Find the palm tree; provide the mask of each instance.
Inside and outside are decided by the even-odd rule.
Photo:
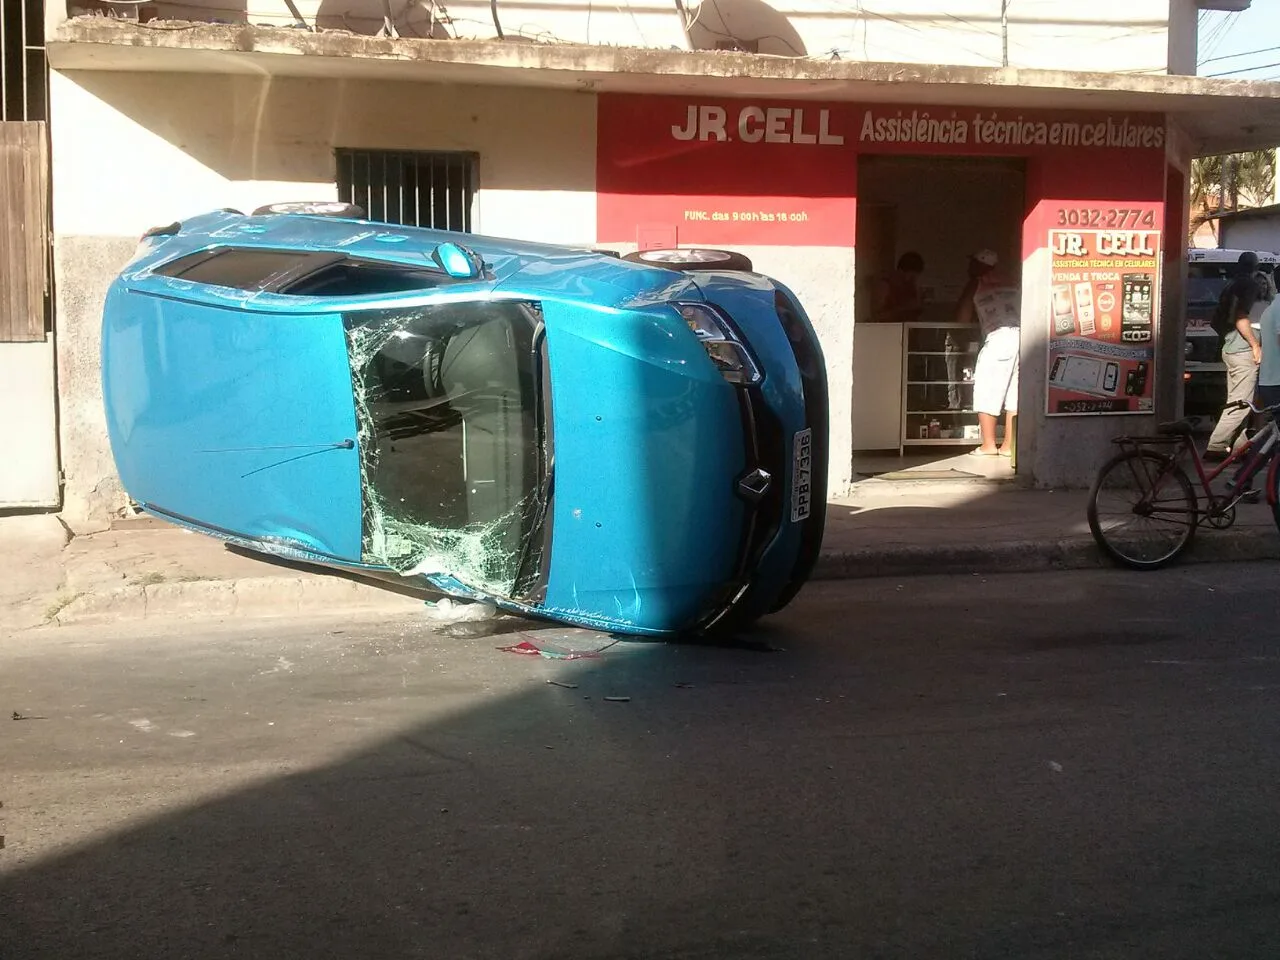
[[[1270,202],[1276,180],[1276,154],[1274,150],[1260,150],[1243,153],[1199,158],[1192,162],[1190,200],[1193,231],[1211,215],[1226,209],[1237,209],[1242,201],[1247,206],[1260,206]]]

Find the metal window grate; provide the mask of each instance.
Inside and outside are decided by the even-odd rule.
[[[361,205],[370,220],[464,232],[472,231],[472,212],[476,191],[477,155],[463,152],[442,152],[434,153],[360,150],[340,148],[336,151],[338,192],[340,201]]]
[[[47,74],[45,50],[43,42],[44,24],[43,0],[0,0],[0,121],[42,121],[46,119]]]

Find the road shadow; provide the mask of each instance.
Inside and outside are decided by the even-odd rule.
[[[286,699],[334,736],[357,716],[422,697],[405,726],[315,765],[271,758],[258,731],[197,743],[156,736],[126,758],[105,753],[85,775],[86,797],[107,777],[204,778],[261,754],[260,772],[202,800],[128,825],[0,876],[0,957],[27,958],[639,958],[1014,957],[1261,956],[1280,928],[1274,908],[1280,833],[1257,800],[1274,780],[1275,711],[1224,697],[1208,712],[1188,710],[1185,686],[1137,682],[1128,647],[1083,675],[1079,651],[1037,653],[1024,636],[1079,621],[1086,597],[1129,616],[1177,615],[1178,600],[1138,593],[1128,581],[1099,589],[1074,583],[1026,600],[1035,610],[1006,631],[1001,588],[924,583],[897,594],[890,582],[855,594],[816,589],[768,630],[768,652],[641,643],[619,644],[592,661],[554,662],[496,652],[493,639],[432,648],[422,667],[404,665],[429,649],[411,629],[391,639],[353,634],[333,648],[312,680],[276,673],[270,690],[233,690],[226,715],[266,717]],[[174,668],[160,662],[132,672],[131,704]],[[1224,729],[1244,762],[1215,774]],[[3,810],[38,833],[41,806]],[[219,695],[192,677],[190,696]]]

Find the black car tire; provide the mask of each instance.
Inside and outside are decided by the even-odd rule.
[[[282,201],[261,206],[255,209],[252,215],[257,216],[280,214],[298,214],[360,220],[365,218],[365,210],[358,205],[337,201]]]
[[[721,270],[753,272],[753,262],[744,255],[730,251],[706,248],[673,248],[639,251],[624,255],[622,259],[651,266],[664,267],[668,269],[684,271],[697,270]]]

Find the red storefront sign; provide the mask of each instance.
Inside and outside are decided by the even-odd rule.
[[[854,226],[854,170],[848,148],[846,116],[825,105],[809,103],[711,103],[678,98],[601,95],[598,108],[597,147],[598,240],[636,242],[638,228],[663,224],[674,231],[680,244],[852,245]]]
[[[991,156],[1060,156],[1106,158],[1105,166],[1122,166],[1136,154],[1162,159],[1165,140],[1163,118],[1144,115],[1112,115],[788,101],[757,101],[602,94],[598,99],[597,151],[598,241],[679,244],[854,246],[855,231],[856,159],[859,153]]]

